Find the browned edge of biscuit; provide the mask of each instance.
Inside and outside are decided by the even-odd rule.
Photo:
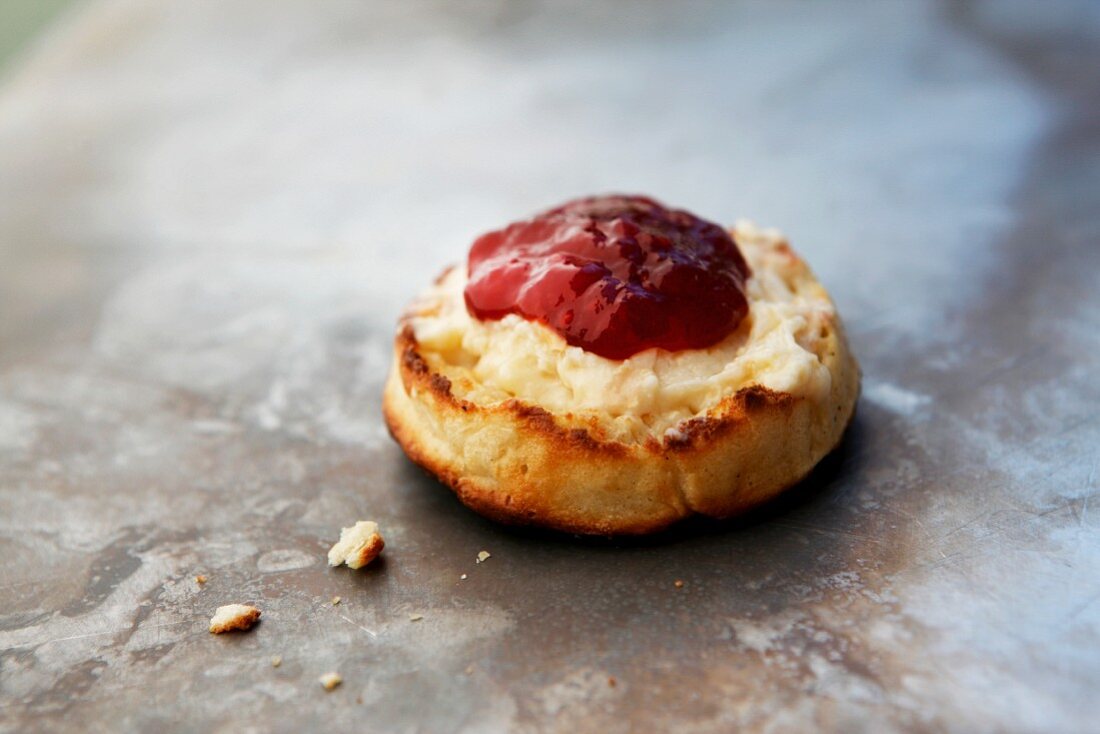
[[[399,377],[407,396],[418,392],[430,392],[438,408],[464,412],[505,413],[510,420],[559,451],[582,452],[596,460],[609,458],[626,459],[633,455],[690,459],[693,453],[702,454],[715,444],[742,430],[751,430],[750,423],[754,416],[770,412],[790,413],[804,399],[756,385],[748,386],[724,398],[704,415],[685,421],[661,440],[653,436],[643,444],[632,446],[606,438],[594,423],[588,427],[562,425],[549,411],[514,398],[492,406],[480,406],[453,395],[451,380],[433,370],[422,356],[407,314],[402,319],[395,340]],[[568,532],[601,535],[630,535],[651,533],[665,528],[698,510],[675,517],[662,517],[611,526],[578,518],[544,517],[529,508],[507,507],[463,486],[463,477],[431,456],[391,412],[388,402],[384,400],[383,411],[389,431],[410,458],[454,491],[463,503],[483,515],[504,523],[523,525],[536,524]],[[729,507],[713,517],[731,517],[742,513],[779,494],[805,479],[814,470],[812,465],[802,476],[768,493],[764,499],[748,498],[743,504]],[[825,455],[839,444],[854,414],[854,402],[843,429]]]
[[[395,340],[395,349],[400,356],[400,377],[407,393],[415,388],[432,393],[440,404],[465,412],[481,411],[510,413],[513,419],[558,445],[569,445],[596,454],[624,456],[631,452],[623,442],[603,439],[594,428],[562,427],[549,411],[514,398],[504,401],[497,406],[479,406],[454,396],[450,379],[432,370],[422,356],[411,326],[404,318]],[[773,410],[789,410],[796,401],[803,400],[788,393],[775,391],[759,385],[750,385],[723,399],[705,415],[687,420],[661,441],[652,439],[643,446],[647,452],[657,454],[667,450],[684,452],[727,435],[751,418],[753,414]]]

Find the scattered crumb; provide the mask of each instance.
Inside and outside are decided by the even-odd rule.
[[[335,606],[340,604],[342,600],[340,596],[334,596],[331,601],[332,605]]]
[[[324,689],[327,691],[332,691],[342,683],[342,678],[337,672],[328,672],[319,677],[319,681]]]
[[[608,678],[608,683],[609,687],[614,687],[617,685],[617,681],[615,677],[613,676],[612,676]]]
[[[482,563],[491,557],[491,554],[485,550],[481,550],[477,555],[476,563]]]
[[[363,703],[363,699],[361,695],[359,696],[357,696],[356,701],[357,704],[361,704]]]
[[[469,665],[465,670],[465,674],[467,675],[471,675],[473,674],[475,669],[473,665]]]
[[[460,575],[460,580],[466,580],[468,577],[468,575],[464,573]]]
[[[330,566],[338,566],[344,564],[353,569],[359,569],[373,561],[382,551],[384,547],[384,541],[375,522],[367,521],[357,521],[355,525],[341,530],[340,539],[328,552],[328,562]]]
[[[410,621],[416,622],[421,620],[424,618],[422,614],[410,614],[409,617]]]
[[[683,588],[684,584],[685,583],[681,580],[677,579],[674,583],[675,588]]]
[[[229,604],[218,608],[210,621],[209,632],[219,634],[231,631],[247,631],[255,625],[261,616],[261,611],[254,606],[239,604]]]
[[[201,574],[194,577],[197,584],[202,585],[206,583],[208,579],[206,575]]]
[[[282,660],[282,656],[276,655],[271,658],[271,663],[272,667],[277,668],[281,666]]]

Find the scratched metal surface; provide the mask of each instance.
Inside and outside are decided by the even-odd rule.
[[[1100,399],[1100,20],[1091,4],[704,4],[381,3],[115,1],[86,5],[3,78],[0,107],[0,731],[243,730],[502,731],[1098,731],[1100,726],[1100,509],[1096,507]],[[865,371],[864,398],[846,445],[781,504],[734,525],[692,525],[646,543],[612,543],[510,531],[477,518],[402,458],[378,416],[392,323],[401,305],[479,231],[579,192],[642,190],[723,221],[746,215],[785,228],[836,296]],[[322,556],[340,526],[360,517],[381,521],[388,541],[385,562],[363,573],[327,569]],[[248,635],[213,637],[204,628],[214,606],[244,599],[263,607],[263,623]],[[331,669],[344,675],[343,687],[326,695],[316,677]]]

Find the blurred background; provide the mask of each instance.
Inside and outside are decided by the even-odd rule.
[[[1093,2],[695,2],[235,0],[0,0],[0,555],[0,730],[315,730],[372,724],[381,731],[1090,731],[1100,717],[1100,524],[1089,506],[1097,490],[1100,330],[1100,4]],[[784,230],[834,296],[865,374],[858,417],[843,448],[781,505],[733,525],[693,525],[646,543],[596,542],[506,530],[475,516],[405,460],[378,415],[395,319],[408,300],[482,232],[583,193],[643,192],[721,223],[747,217]],[[328,572],[322,556],[335,531],[359,518],[380,521],[390,559],[373,574]],[[204,631],[213,605],[248,600],[262,605],[265,620],[255,633],[225,641]],[[336,668],[346,681],[326,696],[315,679]]]
[[[23,51],[44,29],[53,20],[67,7],[73,4],[73,0],[8,0],[0,9],[0,68],[9,63],[18,52]]]

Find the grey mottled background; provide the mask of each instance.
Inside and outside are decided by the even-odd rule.
[[[1100,14],[1095,3],[768,3],[310,2],[302,0],[103,0],[78,6],[3,72],[0,101],[0,731],[686,731],[1100,731],[1100,516],[1096,509],[1100,398]],[[744,216],[784,228],[836,297],[865,370],[864,395],[850,438],[813,478],[778,505],[732,525],[693,524],[648,542],[614,543],[506,530],[476,517],[405,460],[378,415],[393,320],[405,301],[482,230],[579,193],[641,190],[723,222]],[[325,568],[323,554],[343,523],[376,518],[387,533],[386,562],[361,574]],[[213,607],[241,599],[258,603],[265,618],[249,635],[213,638],[205,629]],[[325,694],[316,677],[334,669],[345,685]]]

